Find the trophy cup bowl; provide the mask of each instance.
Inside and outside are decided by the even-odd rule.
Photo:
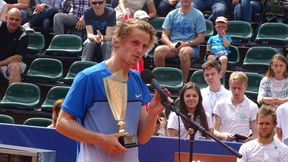
[[[108,100],[109,106],[112,112],[114,118],[117,122],[118,132],[121,133],[125,133],[127,132],[125,128],[125,120],[127,105],[127,82],[123,82],[123,79],[122,81],[114,75],[111,75],[111,76],[104,78],[103,79],[106,95]],[[136,141],[136,136],[134,135],[126,135],[128,136],[123,136],[118,139],[122,146],[127,147],[125,148],[135,147],[137,146]]]

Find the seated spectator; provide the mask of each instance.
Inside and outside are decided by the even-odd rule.
[[[23,24],[29,21],[29,12],[26,10],[29,8],[30,0],[15,0],[17,1],[11,0],[6,0],[7,4],[6,3],[6,8],[4,8],[4,13],[6,13],[12,8],[18,8],[20,10],[21,14],[21,19],[22,19],[21,23]]]
[[[175,9],[177,8],[175,7],[179,7],[181,6],[177,5],[181,3],[177,3],[181,0],[160,0],[160,3],[157,9],[158,16],[165,17],[166,17],[169,12]]]
[[[0,33],[1,37],[0,42],[0,69],[3,76],[9,80],[9,84],[12,83],[21,81],[21,73],[25,72],[26,64],[22,61],[23,57],[27,50],[28,42],[28,36],[24,29],[20,27],[21,21],[21,12],[18,8],[13,8],[8,11],[8,12],[6,16],[6,22],[4,21],[0,21]]]
[[[277,22],[281,23],[284,22],[284,18],[288,16],[288,0],[263,0],[264,2],[264,15],[265,19],[264,22]]]
[[[244,95],[248,83],[248,79],[245,73],[241,72],[233,72],[229,79],[229,84],[230,90],[232,94],[230,98],[217,103],[213,112],[214,114],[214,133],[219,139],[229,141],[235,141],[233,140],[242,141],[248,141],[257,138],[256,121],[256,116],[258,108],[256,104]],[[243,136],[247,138],[246,140],[238,140],[236,134]],[[252,131],[252,136],[249,135],[251,129]]]
[[[282,106],[288,106],[288,62],[283,54],[277,54],[275,55],[274,55],[269,66],[267,73],[266,73],[264,78],[261,80],[258,95],[257,100],[259,104],[263,104],[270,105],[276,108],[280,105],[285,104]]]
[[[50,33],[50,29],[51,29],[54,16],[54,15],[60,11],[60,8],[62,0],[35,0],[35,4],[36,4],[35,8],[33,12],[32,18],[29,22],[24,24],[23,26],[26,30],[27,31],[31,30],[34,31],[31,27],[37,26],[40,27],[42,32],[45,37],[48,37]]]
[[[107,60],[110,56],[112,49],[112,42],[111,44],[112,34],[114,29],[116,25],[116,14],[114,10],[110,7],[106,7],[105,5],[105,1],[101,0],[91,0],[90,2],[90,6],[84,13],[84,19],[86,26],[87,38],[83,44],[84,44],[82,55],[82,60],[87,61],[95,61],[100,62],[103,60]]]
[[[59,99],[55,101],[52,109],[52,124],[47,127],[51,128],[55,128],[57,123],[57,121],[61,108],[62,104],[64,100],[63,99]]]
[[[277,122],[276,129],[276,135],[277,139],[287,145],[288,145],[288,129],[287,125],[288,121],[288,108],[286,103],[286,106],[279,106],[276,111]]]
[[[262,14],[262,4],[261,0],[232,0],[231,4],[234,11],[234,19],[236,20],[245,21],[250,23],[252,20],[253,15],[260,14]]]
[[[219,17],[217,17],[215,21],[215,29],[218,35],[212,36],[208,39],[206,50],[207,60],[219,60],[221,64],[221,73],[224,78],[227,68],[228,58],[229,52],[230,54],[229,46],[231,45],[232,41],[232,39],[230,35],[226,35],[226,31],[228,27],[228,22],[226,18],[221,16]]]
[[[225,87],[221,85],[221,80],[220,82],[221,76],[221,69],[219,64],[215,61],[208,60],[202,65],[202,69],[204,73],[204,78],[206,82],[209,85],[205,88],[201,89],[201,94],[203,99],[202,103],[206,113],[208,113],[211,117],[211,122],[213,118],[213,110],[214,110],[217,103],[230,97],[230,93]]]
[[[78,30],[82,30],[85,28],[84,17],[83,15],[85,10],[89,7],[89,3],[88,0],[80,1],[75,0],[71,0],[73,5],[72,4],[72,8],[69,13],[58,13],[54,16],[53,23],[53,29],[54,35],[60,34],[64,34],[65,32],[65,28],[75,28]]]
[[[193,4],[192,2],[193,7],[203,12],[206,11],[212,10],[212,14],[208,17],[209,21],[210,19],[213,23],[217,17],[220,16],[225,16],[226,13],[228,8],[228,4],[227,0],[193,0]]]
[[[188,115],[190,116],[192,120],[196,122],[204,128],[211,133],[212,133],[212,127],[213,129],[212,123],[210,117],[205,111],[202,104],[202,98],[200,90],[196,85],[190,82],[187,82],[182,88],[180,92],[179,109],[179,111],[183,114],[188,117]],[[204,134],[203,134],[199,131],[194,129],[194,126],[182,118],[180,118],[180,127],[179,129],[178,117],[175,112],[171,112],[168,119],[167,132],[168,136],[172,137],[176,137],[179,136],[178,131],[180,128],[180,138],[184,138],[186,139],[190,137],[191,135],[195,135],[195,139],[199,139],[201,137],[208,137]]]
[[[124,18],[125,20],[127,16],[128,17],[133,17],[134,13],[138,10],[141,10],[145,5],[146,3],[148,10],[148,14],[150,18],[152,18],[156,17],[157,13],[156,8],[154,4],[153,0],[119,0],[119,4],[118,5],[115,9],[116,13],[116,18],[117,24],[122,22]]]
[[[157,119],[156,124],[153,135],[156,136],[166,136],[167,132],[167,119],[164,111],[160,113]]]
[[[276,123],[276,117],[275,110],[273,109],[269,106],[260,106],[262,107],[258,110],[257,117],[257,124],[258,138],[243,144],[240,148],[239,153],[244,156],[240,159],[237,159],[237,162],[287,162],[288,160],[288,147],[282,143],[274,139],[274,132],[276,125],[278,121]]]
[[[199,45],[204,41],[205,37],[204,33],[206,30],[205,20],[203,14],[198,10],[192,7],[191,4],[192,1],[187,1],[181,0],[181,8],[176,9],[172,11],[166,16],[162,26],[163,29],[161,41],[164,43],[156,48],[154,54],[154,63],[156,67],[161,67],[165,66],[165,59],[170,58],[174,58],[179,57],[181,62],[180,66],[183,72],[183,78],[184,82],[187,82],[188,77],[190,69],[192,63],[191,59],[198,59],[200,50]]]

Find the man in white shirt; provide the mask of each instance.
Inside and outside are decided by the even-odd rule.
[[[276,137],[277,137],[280,142],[281,140],[284,144],[288,145],[288,129],[287,125],[288,121],[287,115],[288,117],[288,102],[282,104],[277,108],[276,113],[277,120],[276,131]]]
[[[235,136],[236,134],[241,135],[247,137],[247,139],[241,139],[241,141],[246,141],[251,140],[257,138],[256,121],[256,116],[258,108],[256,104],[244,95],[246,89],[248,84],[248,79],[245,73],[237,71],[231,74],[229,80],[229,84],[230,90],[232,94],[231,97],[217,103],[213,112],[214,114],[214,133],[219,139],[228,141],[232,141],[237,140]],[[252,131],[252,136],[248,137],[250,133],[250,128]]]
[[[202,102],[205,112],[209,114],[212,120],[213,120],[213,111],[216,105],[216,103],[224,99],[226,99],[230,97],[230,92],[222,85],[221,84],[220,80],[222,76],[221,77],[220,71],[221,73],[221,68],[219,64],[215,61],[208,60],[202,65],[202,69],[204,73],[204,78],[205,80],[208,85],[206,88],[201,89],[201,94],[203,99]]]
[[[287,162],[288,160],[288,147],[284,144],[273,138],[276,125],[277,124],[275,110],[269,106],[262,106],[259,110],[257,114],[257,128],[259,136],[255,139],[249,142],[245,143],[241,146],[239,152],[244,156],[240,159],[237,159],[237,162]]]

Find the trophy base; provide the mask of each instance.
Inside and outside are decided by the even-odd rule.
[[[136,139],[135,135],[131,136],[127,135],[129,136],[125,136],[119,137],[118,141],[120,142],[123,147],[128,148],[137,147]]]

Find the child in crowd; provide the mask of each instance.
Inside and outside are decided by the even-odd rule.
[[[228,22],[226,18],[222,16],[218,17],[217,17],[215,21],[215,26],[214,26],[217,33],[217,35],[213,36],[210,37],[207,43],[206,52],[207,56],[207,60],[213,60],[219,59],[221,66],[221,72],[222,76],[224,76],[226,72],[227,69],[228,55],[230,53],[229,48],[232,42],[231,36],[230,35],[226,35],[226,31],[228,27]]]

